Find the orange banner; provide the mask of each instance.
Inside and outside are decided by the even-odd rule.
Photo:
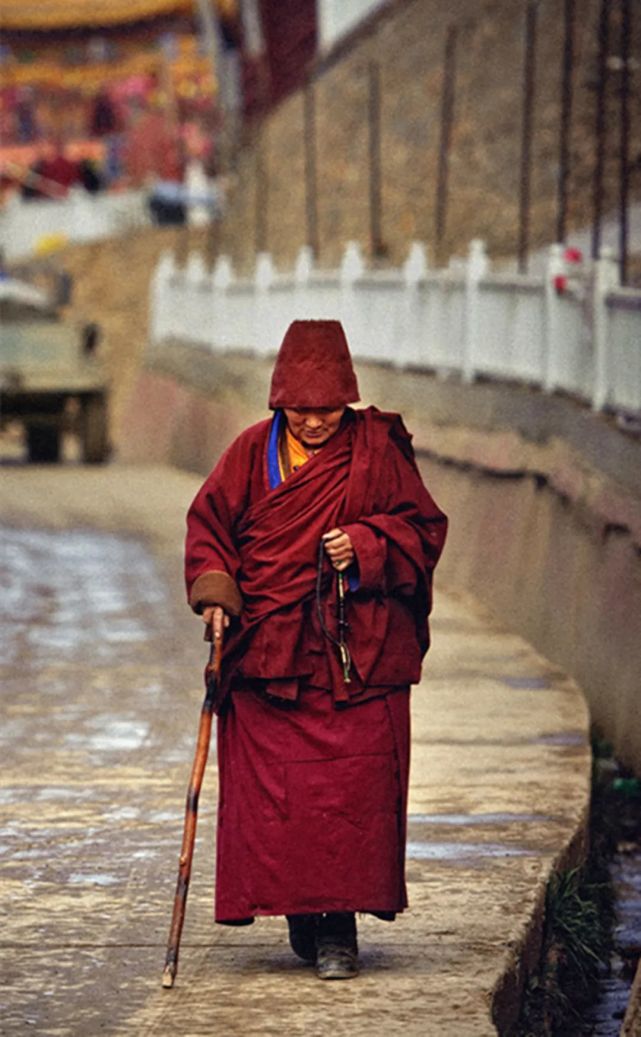
[[[18,63],[4,66],[0,71],[0,86],[7,87],[42,84],[65,89],[76,89],[92,94],[114,79],[123,79],[130,76],[159,73],[163,64],[163,56],[157,52],[141,52],[110,63],[94,63],[76,66],[65,66],[49,61],[36,61],[24,66]],[[206,57],[195,53],[181,55],[167,66],[175,82],[188,77],[199,76],[206,78],[212,95],[216,89],[210,62]]]

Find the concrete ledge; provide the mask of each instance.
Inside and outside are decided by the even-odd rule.
[[[620,432],[607,420],[568,400],[521,388],[486,384],[467,386],[419,373],[361,364],[358,371],[364,401],[404,413],[430,488],[451,518],[450,539],[441,570],[450,584],[468,590],[490,607],[497,617],[576,679],[588,697],[592,718],[600,733],[612,742],[620,759],[641,774],[641,713],[637,704],[641,667],[641,442]],[[121,454],[124,458],[164,460],[204,474],[212,467],[224,446],[246,425],[265,416],[272,361],[239,354],[216,354],[178,342],[149,352],[129,408]]]
[[[481,954],[498,955],[488,1004],[497,1033],[508,1034],[518,1015],[524,983],[538,963],[548,880],[553,871],[576,866],[584,857],[590,784],[589,720],[585,702],[575,683],[539,656],[519,638],[496,626],[489,614],[466,595],[444,592],[441,579],[437,587],[437,607],[433,623],[434,649],[428,657],[423,683],[414,693],[409,845],[410,878],[416,873],[414,855],[426,857],[416,878],[419,890],[428,889],[422,926],[446,933],[457,928],[459,913],[467,920],[464,942],[476,950],[475,979],[459,974],[459,1004],[479,980],[483,967],[478,959]],[[437,1032],[458,1032],[453,1023]]]
[[[476,442],[480,462],[488,467],[520,467],[524,448],[530,451],[526,457],[545,467],[553,460],[556,467],[564,457],[579,463],[582,471],[606,479],[628,497],[641,501],[641,437],[622,432],[607,415],[594,413],[586,406],[564,395],[548,395],[522,385],[485,381],[468,385],[455,378],[442,378],[428,372],[399,369],[391,365],[360,362],[357,367],[363,401],[401,412],[414,432],[418,448],[430,448],[429,430],[465,429]],[[146,351],[145,370],[170,377],[229,407],[242,403],[249,420],[259,420],[265,413],[273,359],[234,352],[213,354],[203,347],[169,339],[162,346]],[[552,447],[550,460],[545,460],[544,449]],[[562,448],[562,456],[553,452]]]

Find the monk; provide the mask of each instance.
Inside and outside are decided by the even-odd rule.
[[[198,493],[189,510],[186,549],[186,579],[189,604],[224,642],[223,673],[217,697],[219,789],[215,921],[245,926],[261,915],[286,915],[292,950],[315,965],[320,979],[350,979],[358,974],[356,912],[367,912],[388,921],[407,906],[404,868],[409,757],[409,688],[419,680],[427,645],[433,571],[445,541],[446,519],[424,487],[414,459],[410,437],[398,415],[350,407],[360,396],[344,332],[338,321],[295,321],[286,333],[275,364],[269,402],[273,417],[249,428],[232,443]]]

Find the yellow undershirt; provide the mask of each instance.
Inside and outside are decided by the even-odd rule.
[[[285,471],[282,458],[279,451],[279,464],[282,478],[285,479],[290,474],[300,469],[310,458],[313,454],[308,453],[303,445],[293,436],[288,427],[285,428],[285,445],[287,452],[288,471]]]

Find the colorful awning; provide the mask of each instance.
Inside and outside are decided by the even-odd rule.
[[[0,0],[0,27],[5,30],[46,30],[78,27],[107,26],[129,23],[158,16],[184,11],[194,10],[196,6],[194,0]],[[222,17],[228,16],[236,7],[236,0],[216,0],[216,4]]]

